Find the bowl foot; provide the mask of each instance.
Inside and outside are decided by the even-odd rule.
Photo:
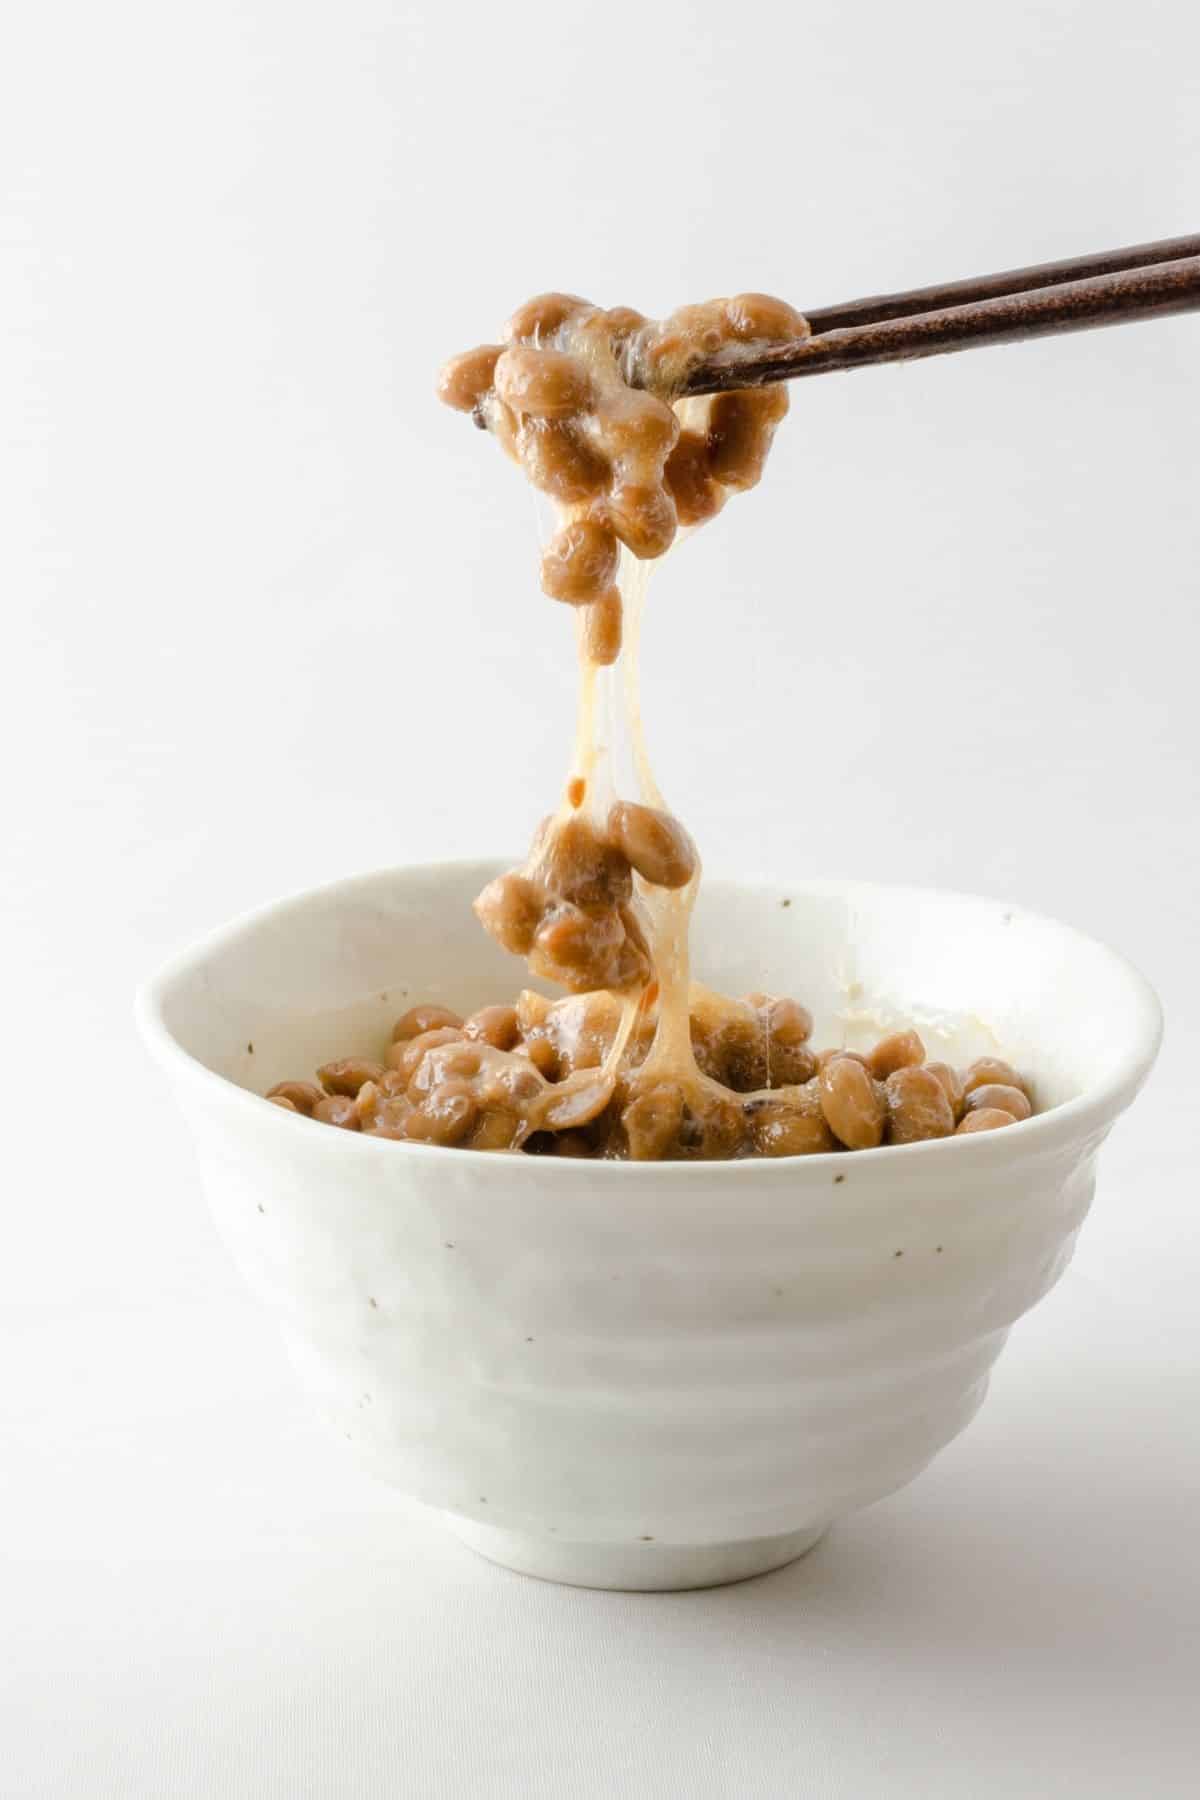
[[[692,1545],[650,1541],[592,1543],[557,1539],[547,1535],[512,1532],[445,1512],[442,1519],[459,1539],[486,1559],[523,1574],[558,1583],[591,1588],[633,1591],[674,1591],[717,1586],[741,1581],[784,1566],[811,1550],[828,1529],[824,1524],[780,1535],[712,1544]]]

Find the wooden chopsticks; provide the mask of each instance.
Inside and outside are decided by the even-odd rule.
[[[926,357],[982,345],[1015,342],[1200,309],[1200,238],[1200,234],[808,311],[813,336],[738,360],[724,352],[692,369],[681,390],[687,394],[709,394],[827,372]]]

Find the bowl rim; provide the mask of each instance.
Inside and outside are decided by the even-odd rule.
[[[522,1181],[595,1179],[597,1170],[607,1171],[600,1179],[695,1180],[699,1168],[741,1181],[764,1179],[767,1171],[819,1174],[853,1156],[855,1170],[912,1167],[922,1158],[945,1157],[949,1143],[960,1170],[996,1168],[1019,1157],[1030,1162],[1086,1135],[1090,1128],[1111,1124],[1137,1094],[1158,1056],[1165,1025],[1159,995],[1138,968],[1107,942],[1040,910],[967,891],[914,884],[750,874],[727,876],[706,870],[705,882],[746,890],[783,889],[786,893],[844,897],[892,895],[989,907],[1044,925],[1104,953],[1124,976],[1138,1005],[1140,1028],[1121,1061],[1107,1079],[1070,1100],[1002,1130],[850,1152],[836,1151],[789,1157],[754,1157],[716,1162],[676,1161],[657,1162],[507,1155],[455,1147],[455,1167],[488,1165],[500,1177],[518,1166],[531,1172]],[[300,889],[241,912],[173,954],[137,988],[134,1010],[139,1032],[151,1056],[168,1074],[175,1073],[236,1107],[246,1106],[267,1129],[294,1133],[297,1121],[256,1093],[215,1072],[184,1048],[164,1021],[164,1003],[171,987],[240,933],[325,896],[372,885],[397,874],[487,880],[512,860],[502,855],[430,860],[373,867]],[[446,1147],[324,1129],[319,1142],[342,1142],[343,1153],[443,1162]]]

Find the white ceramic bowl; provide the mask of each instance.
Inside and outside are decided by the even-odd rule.
[[[696,919],[694,965],[702,978],[732,994],[762,987],[802,997],[817,1016],[816,1042],[871,1042],[882,1027],[912,1020],[950,1061],[998,1050],[1034,1075],[1041,1114],[996,1133],[847,1155],[736,1163],[646,1165],[507,1156],[378,1141],[295,1118],[256,1097],[284,1076],[305,1077],[324,1059],[382,1050],[394,1016],[419,998],[467,1009],[514,995],[525,972],[476,929],[468,906],[495,866],[455,864],[387,870],[288,899],[236,922],[173,962],[139,997],[143,1029],[188,1114],[216,1221],[247,1281],[275,1312],[298,1370],[337,1433],[386,1478],[434,1509],[475,1549],[518,1570],[584,1585],[662,1589],[736,1580],[799,1556],[835,1518],[905,1485],[973,1417],[1008,1329],[1062,1274],[1093,1193],[1097,1149],[1150,1070],[1162,1030],[1157,1000],[1142,978],[1112,950],[1056,922],[959,894],[859,885],[706,883]]]

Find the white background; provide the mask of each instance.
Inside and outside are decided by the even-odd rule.
[[[480,1564],[335,1455],[294,1390],[272,1328],[245,1299],[208,1224],[181,1124],[131,1033],[132,988],[174,946],[276,893],[386,862],[520,847],[563,772],[573,696],[568,619],[537,593],[530,500],[488,442],[432,400],[433,365],[487,335],[525,294],[554,285],[653,311],[740,287],[782,292],[801,306],[1200,229],[1200,26],[1189,0],[853,6],[330,4],[44,4],[5,8],[0,49],[0,489],[4,1240],[0,1263],[0,1789],[7,1796],[830,1796],[1184,1795],[1200,1755],[1195,1123],[1200,1014],[1196,573],[1200,317],[802,384],[765,485],[684,549],[654,582],[643,686],[663,787],[701,838],[709,869],[864,877],[964,887],[1060,914],[1128,951],[1164,994],[1169,1036],[1156,1077],[1105,1153],[1098,1203],[1065,1283],[1015,1334],[979,1423],[912,1489],[841,1527],[806,1563],[740,1589],[664,1599],[559,1591]]]

